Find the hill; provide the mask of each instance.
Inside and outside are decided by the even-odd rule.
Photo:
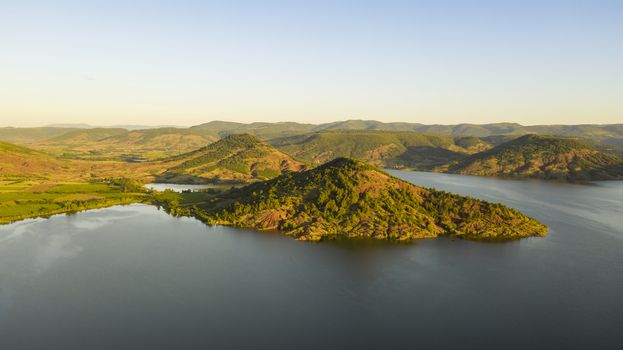
[[[489,150],[473,155],[448,166],[448,171],[463,174],[494,176],[533,177],[551,179],[582,180],[594,180],[617,179],[623,178],[623,164],[620,158],[599,152],[587,144],[575,139],[551,136],[531,135],[526,135],[499,145]]]
[[[67,166],[62,162],[42,152],[8,143],[0,141],[0,177],[6,177],[17,176],[21,177],[26,176],[42,177],[48,174],[56,172],[64,172]]]
[[[477,240],[502,240],[545,235],[547,231],[545,226],[513,209],[501,205],[416,186],[385,173],[366,163],[346,158],[339,158],[311,170],[284,174],[274,179],[231,190],[211,198],[198,206],[182,208],[173,205],[168,208],[175,214],[193,214],[207,223],[239,226],[267,230],[276,229],[302,240],[317,240],[337,238],[370,238],[388,240],[407,240],[445,235]]]
[[[141,182],[122,178],[113,179],[112,177],[119,174],[141,174],[137,169],[130,169],[123,163],[116,164],[103,162],[97,164],[81,161],[60,160],[42,152],[11,144],[0,142],[0,225],[32,217],[46,217],[50,215],[115,205],[150,201]],[[142,171],[144,178],[147,171]]]
[[[131,163],[116,161],[93,161],[61,159],[44,152],[0,141],[0,192],[2,191],[4,182],[13,182],[37,184],[48,183],[81,183],[97,181],[107,178],[130,178],[145,182],[153,180],[154,176],[163,172],[165,168],[161,162],[138,163]]]
[[[242,123],[219,121],[210,122],[191,127],[192,129],[217,137],[223,137],[232,134],[236,134],[245,133],[250,134],[262,139],[269,139],[279,137],[296,135],[313,131],[316,126],[311,124],[305,124],[293,122],[277,122],[273,123],[263,122],[257,122],[246,124]]]
[[[363,132],[411,132],[458,138],[465,137],[480,139],[483,145],[495,145],[526,134],[547,134],[588,139],[594,143],[594,147],[608,154],[623,155],[623,124],[599,125],[543,125],[525,126],[514,123],[437,125],[404,122],[388,123],[371,120],[347,120],[321,124],[308,124],[292,122],[257,122],[248,124],[232,122],[214,121],[187,128],[164,127],[127,130],[129,126],[122,128],[70,128],[52,127],[30,128],[0,128],[0,140],[33,148],[64,158],[92,160],[120,160],[141,161],[161,159],[191,151],[225,136],[233,134],[247,133],[264,140],[269,140],[276,146],[282,142],[292,143],[318,133]],[[395,162],[386,162],[384,155],[380,161],[375,154],[369,157],[362,153],[356,157],[381,165],[413,168],[419,170],[429,170],[445,162],[460,160],[463,154],[469,154],[484,150],[489,146],[465,150],[441,147],[454,153],[440,151],[439,147],[429,148],[416,148],[429,146],[416,143],[404,147],[415,147]],[[311,162],[315,156],[302,153],[301,156]],[[320,155],[317,164],[332,158]],[[352,156],[349,152],[338,152],[335,156]],[[373,137],[368,134],[360,134],[364,137]],[[353,150],[352,157],[360,151]],[[396,153],[389,158],[397,158]]]
[[[41,141],[59,136],[68,132],[79,130],[76,128],[66,128],[44,127],[25,128],[3,127],[0,130],[0,141],[23,145],[28,145],[38,141]]]
[[[89,129],[77,129],[52,138],[36,142],[32,146],[52,154],[66,158],[96,160],[147,160],[163,158],[176,155],[196,149],[208,143],[215,141],[217,137],[203,134],[195,130],[187,128],[156,128],[140,130],[128,130],[120,128],[93,128]]]
[[[240,182],[269,179],[288,171],[296,171],[302,169],[302,164],[255,137],[248,134],[233,134],[225,137],[218,141],[197,150],[173,158],[168,162],[176,164],[166,170],[157,180],[163,182],[176,182],[180,183],[199,182]]]
[[[105,126],[99,125],[94,125],[83,123],[68,123],[66,124],[60,123],[56,124],[52,124],[46,125],[46,127],[61,128],[68,128],[91,129],[117,129],[134,130],[151,129],[160,128],[177,127],[172,125],[145,125],[129,124],[109,125]]]
[[[379,166],[402,167],[413,168],[419,170],[428,170],[434,167],[450,161],[461,159],[472,153],[489,148],[488,144],[477,138],[467,137],[456,137],[445,135],[415,132],[381,131],[339,130],[335,131],[327,131],[281,138],[271,140],[272,145],[296,157],[312,163],[319,164],[338,157],[350,157],[362,160]]]
[[[89,129],[80,129],[67,132],[55,137],[42,141],[45,144],[69,144],[78,145],[90,142],[98,141],[110,137],[122,134],[127,133],[127,129],[117,128],[91,128]]]
[[[139,150],[142,152],[161,152],[165,153],[169,152],[178,153],[196,149],[208,143],[213,142],[219,138],[188,128],[155,128],[157,129],[134,130],[115,136],[106,138],[100,141],[100,145],[110,145],[117,146],[121,145],[129,147],[134,151]]]
[[[140,130],[135,130],[139,126],[120,126],[115,128],[133,129],[101,143],[90,142],[78,148],[58,143],[51,147],[46,141],[76,130],[86,130],[77,125],[56,125],[52,127],[30,128],[0,128],[0,140],[41,149],[55,154],[90,159],[117,159],[130,156],[142,157],[150,159],[161,158],[189,151],[230,134],[247,133],[264,140],[327,131],[351,130],[356,131],[411,131],[423,133],[430,133],[461,137],[484,137],[502,135],[517,137],[527,134],[547,134],[590,139],[607,145],[618,146],[623,145],[623,124],[597,125],[540,125],[526,126],[514,123],[469,124],[443,125],[400,122],[387,123],[371,120],[348,120],[321,124],[310,124],[291,122],[269,122],[242,123],[219,121],[213,121],[187,128],[163,127],[146,127]],[[116,129],[99,127],[95,129]]]

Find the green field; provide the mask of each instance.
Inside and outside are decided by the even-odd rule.
[[[76,212],[91,209],[115,205],[149,201],[149,195],[138,188],[127,188],[113,181],[105,183],[63,183],[59,184],[49,183],[37,183],[31,180],[9,179],[2,179],[0,183],[0,225],[28,218],[41,217],[46,217],[54,214]]]

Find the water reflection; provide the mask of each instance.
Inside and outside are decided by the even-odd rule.
[[[552,222],[579,222],[596,229],[623,239],[623,181],[594,182],[587,184],[579,184],[538,180],[516,180],[419,172],[389,170],[390,174],[425,187],[431,187],[483,199],[502,203],[518,209],[543,221],[550,226]]]
[[[202,184],[204,185],[182,184],[160,183],[151,183],[144,186],[157,191],[172,190],[176,192],[181,192],[186,190],[195,191],[208,189],[212,188],[217,189],[228,189],[232,187],[232,185]]]
[[[33,219],[0,226],[0,263],[5,258],[19,252],[20,258],[20,264],[13,267],[23,274],[40,274],[51,268],[56,263],[73,258],[83,251],[82,242],[77,241],[77,237],[124,219],[138,216],[145,212],[145,206],[133,205],[132,206],[93,210],[77,214],[65,215],[55,215],[48,219]]]
[[[622,182],[590,186],[513,181],[425,173],[393,172],[414,183],[501,202],[517,208],[546,223],[551,230],[548,236],[498,244],[486,244],[446,238],[423,240],[410,244],[344,241],[320,243],[299,242],[278,234],[207,225],[190,218],[176,218],[147,205],[106,208],[72,215],[33,220],[0,227],[0,349],[49,348],[234,348],[309,349],[348,348],[368,349],[381,348],[509,348],[552,349],[618,348],[622,342],[623,305],[619,291],[623,290],[623,211],[620,200]]]

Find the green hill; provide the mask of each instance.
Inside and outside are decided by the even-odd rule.
[[[0,128],[0,140],[39,149],[60,156],[95,160],[138,158],[153,159],[162,158],[190,151],[230,134],[247,133],[265,140],[322,132],[339,132],[343,130],[360,131],[395,131],[439,134],[448,136],[485,138],[490,137],[494,145],[504,139],[498,135],[504,135],[506,140],[528,134],[548,134],[569,137],[579,137],[595,141],[606,153],[621,154],[617,147],[623,145],[623,124],[597,125],[543,125],[525,126],[514,123],[436,125],[401,122],[386,123],[372,120],[347,120],[321,124],[308,124],[292,122],[282,122],[270,123],[266,122],[244,123],[213,121],[188,128],[161,127],[138,130],[130,130],[116,134],[120,128],[94,128],[100,131],[91,132],[76,127]],[[115,133],[107,137],[100,138],[102,133]],[[61,136],[67,134],[67,142]],[[410,145],[418,147],[422,145]]]
[[[0,128],[0,140],[41,150],[62,158],[93,160],[125,160],[140,161],[161,159],[191,151],[231,134],[247,133],[264,140],[270,140],[273,145],[302,159],[319,164],[327,160],[341,156],[350,156],[384,166],[413,168],[417,170],[430,170],[444,163],[461,160],[464,154],[471,154],[527,134],[547,134],[587,139],[594,143],[594,148],[608,154],[623,155],[623,124],[597,125],[543,125],[525,126],[514,123],[435,125],[402,122],[388,123],[371,120],[347,120],[321,124],[308,124],[292,122],[267,122],[243,123],[214,121],[187,128],[163,127],[129,130],[121,128],[78,128],[74,127]],[[437,141],[407,140],[379,140],[381,133],[410,133],[447,137],[454,146],[442,145]],[[324,147],[314,144],[325,140],[313,140],[313,134],[342,134],[345,144],[324,135],[331,147]],[[460,139],[466,137],[480,142],[480,147],[466,147],[461,145]],[[359,133],[362,140],[356,140],[350,133]]]
[[[370,238],[386,240],[407,240],[445,235],[476,240],[502,240],[545,235],[547,231],[545,226],[513,209],[501,205],[416,186],[394,177],[360,161],[344,158],[339,158],[307,171],[287,173],[274,179],[231,190],[214,197],[206,197],[206,201],[198,206],[181,208],[173,205],[168,208],[175,214],[193,214],[208,223],[230,225],[267,230],[277,229],[300,240],[317,240],[337,238]]]
[[[225,137],[218,141],[197,150],[173,158],[168,162],[177,164],[167,169],[157,180],[161,182],[176,182],[180,183],[199,182],[243,182],[255,180],[263,180],[275,177],[286,171],[294,171],[302,169],[302,164],[255,137],[248,134],[233,134]]]
[[[487,149],[489,145],[477,138],[469,137],[456,137],[444,135],[414,132],[339,130],[337,131],[326,131],[271,140],[272,145],[296,157],[312,163],[319,164],[338,157],[349,157],[359,159],[379,166],[406,167],[421,170],[427,170],[444,163],[463,158],[467,155],[483,149]]]
[[[575,139],[557,137],[553,136],[526,135],[497,146],[487,151],[475,154],[448,166],[448,171],[463,174],[494,176],[530,177],[553,179],[580,180],[598,180],[623,178],[623,164],[620,158],[599,152],[587,144]]]

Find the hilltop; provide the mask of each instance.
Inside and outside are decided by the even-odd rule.
[[[533,177],[551,179],[580,180],[596,180],[619,179],[623,178],[623,162],[617,157],[605,154],[576,139],[537,135],[526,135],[501,144],[491,149],[468,157],[455,163],[448,165],[447,170],[453,173],[492,176]]]
[[[239,226],[267,230],[277,229],[300,240],[317,240],[337,238],[370,238],[388,240],[407,240],[445,235],[476,240],[502,240],[545,235],[547,230],[545,226],[513,209],[497,204],[416,186],[387,174],[368,164],[352,159],[338,158],[313,169],[284,174],[274,179],[231,190],[213,197],[206,197],[206,202],[190,209],[173,206],[169,208],[174,214],[193,214],[207,223]]]
[[[409,132],[442,136],[446,137],[479,139],[483,145],[488,145],[490,136],[494,146],[502,140],[508,140],[527,134],[548,134],[569,137],[580,137],[596,142],[595,147],[604,152],[611,154],[623,154],[623,124],[597,125],[543,125],[525,126],[513,123],[435,125],[402,122],[396,123],[387,123],[371,120],[348,120],[321,124],[309,124],[293,122],[267,122],[241,123],[221,121],[212,121],[187,128],[177,127],[151,127],[143,129],[135,129],[140,126],[86,128],[80,125],[57,125],[53,127],[27,128],[0,128],[0,140],[26,146],[67,158],[98,160],[152,160],[161,159],[191,151],[231,134],[247,133],[278,146],[278,142],[294,143],[318,133],[343,132]],[[415,156],[407,155],[395,163],[389,162],[386,166],[408,167],[427,171],[445,161],[459,160],[462,153],[470,154],[475,150],[447,149],[456,153],[439,152],[439,146],[431,150],[435,154],[431,159],[425,158],[427,148],[410,150]],[[378,161],[373,156],[360,158],[380,165],[386,160]],[[333,156],[358,156],[346,153]],[[321,153],[319,164],[330,158],[323,158]],[[373,137],[368,134],[361,134],[362,137]],[[311,159],[313,155],[301,154]],[[420,147],[417,144],[404,146]],[[475,151],[487,149],[481,147]]]
[[[251,135],[247,134],[232,134],[199,149],[176,157],[171,158],[169,162],[176,164],[166,170],[157,180],[163,182],[191,183],[196,182],[241,182],[270,179],[288,171],[299,171],[303,165],[289,156]]]
[[[477,138],[471,137],[457,137],[445,135],[417,132],[383,131],[336,130],[319,132],[275,139],[270,141],[274,146],[296,157],[315,164],[320,164],[338,157],[353,157],[379,166],[400,167],[406,167],[421,170],[427,170],[450,161],[461,159],[472,153],[490,148],[488,144]]]

